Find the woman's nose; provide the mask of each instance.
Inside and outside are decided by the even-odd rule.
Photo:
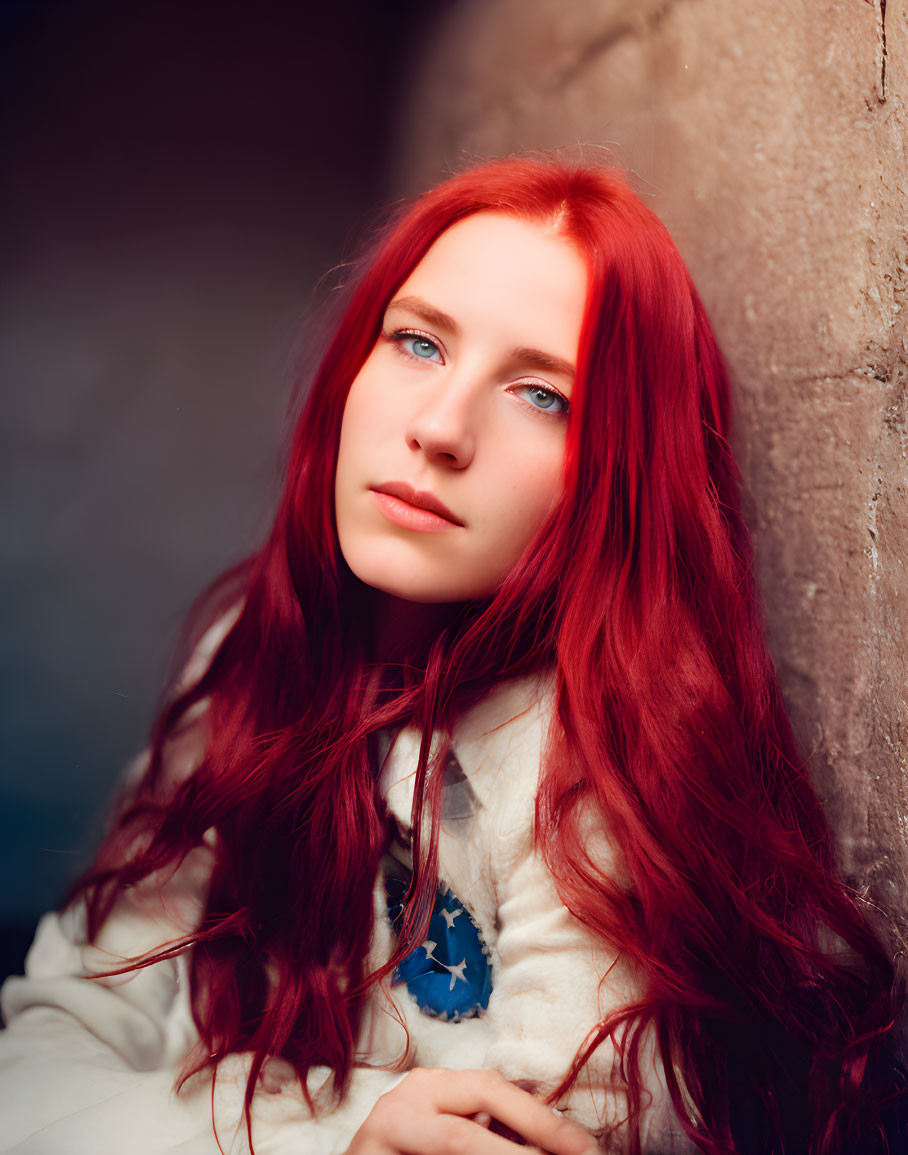
[[[448,387],[427,400],[411,418],[406,429],[406,440],[410,449],[421,452],[434,463],[462,470],[469,465],[475,455],[475,413],[469,390],[458,390]]]

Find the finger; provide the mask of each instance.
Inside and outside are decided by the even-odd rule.
[[[406,1155],[450,1155],[467,1151],[471,1155],[547,1155],[543,1151],[489,1132],[471,1119],[457,1115],[442,1114],[429,1117],[412,1116],[402,1129],[399,1142],[399,1150]]]
[[[414,1092],[441,1112],[462,1116],[486,1113],[505,1124],[529,1142],[554,1155],[586,1155],[599,1150],[588,1132],[560,1116],[534,1096],[510,1083],[498,1071],[443,1071],[414,1070],[407,1077]]]

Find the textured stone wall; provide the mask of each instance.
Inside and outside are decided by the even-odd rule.
[[[762,0],[750,5],[721,0],[460,0],[422,46],[400,132],[400,189],[416,190],[465,157],[582,143],[585,155],[620,162],[636,172],[638,187],[669,225],[694,275],[731,365],[737,398],[735,442],[745,479],[771,644],[799,737],[840,839],[844,870],[905,925],[908,921],[908,439],[905,297],[908,266],[905,92],[908,13],[905,0]]]

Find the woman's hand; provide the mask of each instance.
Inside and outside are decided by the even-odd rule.
[[[380,1097],[348,1148],[347,1155],[507,1155],[529,1145],[549,1155],[593,1155],[600,1150],[592,1137],[580,1127],[558,1115],[532,1095],[511,1083],[495,1070],[440,1070],[417,1068],[411,1071],[396,1088]],[[490,1118],[523,1138],[524,1144],[507,1139],[489,1129]]]

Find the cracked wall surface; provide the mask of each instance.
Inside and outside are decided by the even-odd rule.
[[[736,394],[735,446],[742,466],[772,649],[803,750],[836,830],[846,876],[908,927],[908,400],[905,293],[908,276],[908,207],[905,189],[907,0],[814,0],[806,6],[775,0],[737,6],[714,0],[461,0],[422,46],[398,136],[399,191],[414,191],[470,157],[581,143],[585,155],[631,167],[638,188],[671,228],[699,287],[731,366]]]

